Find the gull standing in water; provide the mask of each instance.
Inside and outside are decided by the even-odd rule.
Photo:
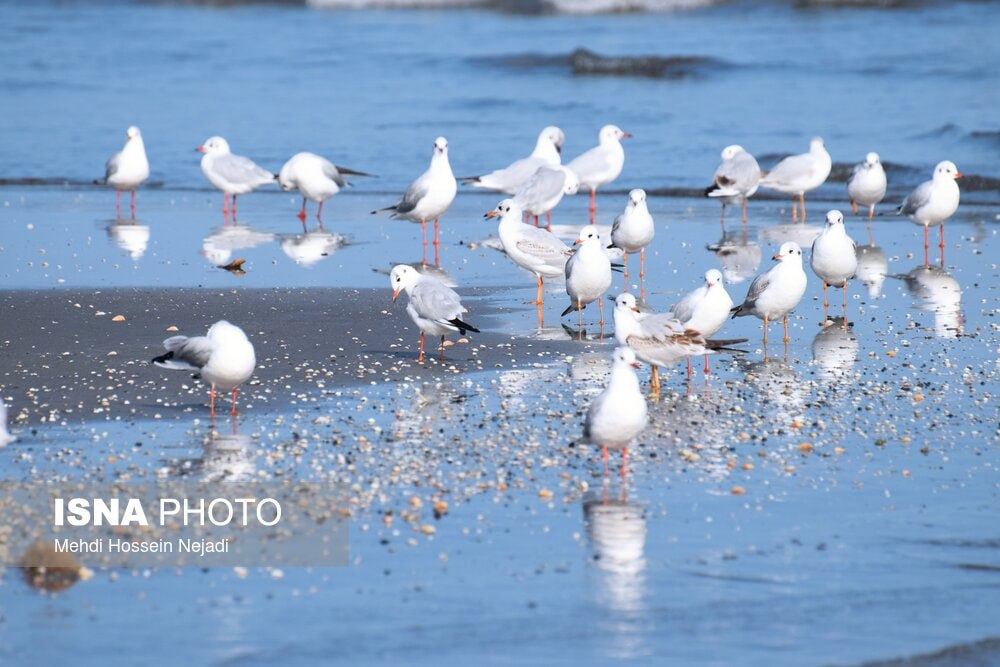
[[[565,139],[564,131],[554,126],[547,126],[539,135],[533,152],[527,157],[516,161],[507,167],[484,175],[462,178],[464,182],[474,187],[493,190],[511,195],[516,194],[523,184],[541,167],[558,167],[561,163],[561,149]]]
[[[485,214],[485,219],[500,216],[498,234],[504,250],[508,257],[519,266],[535,274],[537,281],[537,294],[536,301],[531,303],[541,308],[543,304],[543,278],[555,278],[565,275],[567,261],[571,254],[571,249],[560,239],[552,233],[521,222],[522,211],[512,199],[503,199],[494,210]]]
[[[801,198],[802,222],[805,222],[805,209],[804,194],[820,186],[828,179],[832,166],[832,160],[825,148],[823,138],[816,137],[811,140],[809,152],[784,158],[770,171],[762,174],[760,185],[781,192],[793,195],[793,221],[798,219],[795,197]]]
[[[461,319],[467,309],[462,306],[459,295],[455,291],[433,276],[420,273],[410,265],[397,265],[391,271],[390,278],[394,302],[404,290],[409,298],[407,312],[421,332],[418,363],[422,363],[424,359],[425,334],[441,337],[440,355],[443,360],[445,336],[456,331],[463,335],[468,331],[479,333],[479,329]]]
[[[120,208],[122,191],[127,191],[131,193],[131,218],[135,219],[135,211],[136,189],[149,177],[149,166],[140,129],[135,126],[129,126],[126,132],[126,140],[122,150],[115,154],[107,161],[105,178],[100,182],[116,189],[116,217],[121,218]]]
[[[807,284],[807,277],[802,267],[802,254],[799,245],[790,241],[784,243],[773,258],[779,263],[765,273],[758,275],[751,284],[744,302],[731,310],[733,318],[751,315],[762,319],[764,323],[763,343],[766,350],[767,340],[768,321],[782,317],[784,326],[784,343],[789,343],[788,328],[788,313],[798,305],[804,295]]]
[[[236,221],[236,195],[249,193],[258,187],[272,183],[277,179],[277,175],[261,167],[246,157],[233,154],[227,141],[219,136],[212,136],[194,150],[203,153],[200,164],[204,175],[211,184],[224,193],[224,216],[228,215],[229,196],[232,195],[232,219]]]
[[[706,272],[704,284],[686,295],[670,308],[670,314],[687,330],[694,330],[707,339],[719,331],[729,317],[734,304],[723,284],[723,276],[719,270],[711,269]],[[706,353],[704,371],[707,375],[710,371],[708,357]],[[690,358],[688,358],[688,369],[690,373]]]
[[[565,267],[566,289],[572,303],[561,313],[562,318],[574,310],[578,311],[580,327],[582,327],[582,311],[586,305],[596,300],[599,304],[600,314],[600,326],[604,326],[603,302],[601,298],[611,285],[612,279],[611,261],[605,250],[596,229],[589,226],[581,230],[579,237],[575,244],[580,246],[567,262]]]
[[[584,441],[601,446],[605,472],[608,477],[608,449],[620,449],[622,453],[621,478],[626,477],[628,447],[642,432],[648,424],[648,409],[634,369],[639,367],[634,353],[628,347],[619,347],[614,351],[610,381],[602,393],[595,398],[588,409],[583,432]]]
[[[236,414],[237,388],[251,377],[255,368],[256,361],[254,348],[241,328],[221,319],[211,326],[205,336],[194,337],[176,336],[166,339],[163,343],[166,353],[151,360],[156,366],[172,370],[195,370],[211,387],[210,410],[214,417],[215,390],[232,391],[232,405],[231,414]]]
[[[855,275],[858,265],[856,253],[856,243],[847,234],[842,213],[838,210],[830,210],[826,216],[826,224],[819,236],[813,242],[810,261],[813,271],[823,282],[824,312],[824,326],[828,320],[828,307],[827,286],[843,287],[844,328],[847,328],[847,281]]]
[[[299,152],[287,161],[282,167],[278,175],[278,180],[281,187],[286,192],[298,190],[303,198],[302,207],[297,217],[304,223],[306,219],[306,200],[318,202],[317,219],[322,224],[321,214],[324,202],[338,193],[340,189],[349,185],[343,175],[370,176],[370,174],[335,165],[325,158],[310,152]]]
[[[871,236],[871,225],[876,205],[884,199],[887,187],[887,178],[878,153],[868,152],[863,163],[856,164],[846,186],[854,215],[858,215],[858,205],[869,207],[868,226]]]
[[[614,125],[606,125],[599,131],[599,144],[572,160],[567,167],[577,174],[581,188],[590,189],[590,223],[595,224],[596,206],[596,191],[599,186],[607,185],[617,179],[623,168],[625,156],[620,140],[633,136]]]
[[[576,175],[566,167],[541,167],[519,187],[513,199],[523,212],[534,217],[535,226],[538,227],[539,215],[546,214],[547,228],[551,232],[551,211],[557,206],[564,196],[576,194],[579,187],[579,181]]]
[[[434,144],[430,167],[408,187],[400,201],[392,206],[371,212],[374,214],[383,211],[393,211],[391,217],[395,219],[405,219],[422,224],[423,238],[423,265],[427,263],[426,251],[427,247],[426,228],[427,220],[434,219],[434,234],[435,264],[439,265],[439,217],[445,213],[453,202],[457,192],[457,183],[451,168],[448,155],[448,141],[443,137],[437,137]]]
[[[913,223],[924,226],[925,267],[929,265],[929,226],[940,226],[940,245],[942,265],[944,260],[944,232],[943,223],[956,212],[960,201],[960,191],[956,180],[963,176],[954,163],[946,160],[936,164],[932,179],[921,184],[906,198],[897,210],[897,214],[908,215]]]
[[[712,198],[720,198],[722,205],[721,221],[723,228],[726,205],[740,203],[742,207],[742,218],[745,229],[747,221],[747,199],[753,195],[759,187],[761,175],[759,165],[754,156],[738,145],[731,145],[722,150],[720,164],[715,172],[712,185],[705,189],[705,196]]]
[[[628,265],[627,258],[629,253],[640,252],[640,271],[641,297],[645,299],[644,280],[644,258],[645,248],[651,243],[655,233],[654,221],[648,210],[645,191],[641,189],[632,189],[629,194],[629,200],[622,214],[615,218],[611,232],[611,243],[607,248],[617,248],[622,250],[624,255],[624,272],[625,290],[628,290]]]

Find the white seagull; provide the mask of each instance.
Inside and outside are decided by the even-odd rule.
[[[793,220],[797,220],[797,209],[794,199],[797,195],[801,199],[802,221],[805,222],[805,211],[804,194],[820,186],[828,179],[832,166],[832,160],[825,148],[823,138],[815,137],[810,142],[809,152],[784,158],[770,171],[762,174],[760,185],[781,192],[793,195]]]
[[[634,353],[628,347],[619,347],[614,351],[610,381],[602,393],[596,397],[589,407],[583,431],[583,441],[601,446],[606,477],[608,473],[608,449],[620,449],[622,453],[622,479],[626,476],[628,446],[641,434],[648,424],[648,412],[645,398],[642,394],[638,378],[634,369],[639,367]]]
[[[564,195],[574,195],[579,189],[579,178],[568,168],[559,166],[553,167],[542,166],[519,187],[512,200],[521,208],[523,212],[534,217],[537,228],[539,215],[546,215],[547,221],[547,229],[551,230],[551,212],[560,202]]]
[[[255,349],[242,329],[224,320],[220,320],[211,326],[205,336],[194,337],[176,336],[166,339],[163,343],[166,353],[151,360],[156,366],[172,370],[195,370],[211,387],[210,409],[213,416],[216,391],[232,391],[232,405],[231,414],[236,414],[236,403],[238,387],[250,378],[256,366]]]
[[[335,165],[325,158],[310,152],[299,152],[287,161],[282,167],[278,175],[278,180],[281,187],[286,192],[298,190],[303,198],[302,207],[297,217],[304,223],[306,219],[306,200],[318,202],[317,219],[321,221],[321,215],[324,202],[339,192],[341,188],[348,185],[343,175],[371,176],[370,174]]]
[[[616,339],[621,345],[626,345],[642,360],[652,366],[651,387],[654,391],[659,390],[660,386],[658,367],[671,365],[682,359],[697,355],[715,353],[707,347],[705,337],[691,329],[687,329],[669,313],[655,313],[641,312],[637,307],[634,295],[627,293],[622,293],[615,298],[614,321]]]
[[[383,211],[392,211],[392,218],[421,223],[423,232],[423,264],[427,263],[426,251],[427,247],[426,228],[427,221],[433,219],[434,229],[435,264],[439,264],[438,250],[439,246],[438,230],[439,226],[439,217],[445,213],[453,202],[457,192],[457,183],[451,168],[448,155],[448,141],[443,137],[437,137],[434,143],[431,161],[428,169],[410,184],[399,202],[392,206],[371,212],[374,214]]]
[[[897,214],[908,215],[913,223],[924,226],[925,265],[929,265],[928,251],[929,243],[929,226],[940,226],[940,246],[943,263],[944,241],[944,232],[943,223],[955,213],[959,205],[960,191],[956,180],[963,176],[954,163],[946,160],[937,164],[931,180],[923,182],[906,198],[897,210]]]
[[[120,209],[121,191],[127,191],[131,193],[131,215],[135,219],[135,205],[136,189],[149,177],[149,166],[140,129],[135,126],[129,126],[126,132],[126,140],[122,150],[113,155],[106,163],[106,172],[103,183],[116,189],[116,211],[120,219]]]
[[[869,226],[874,215],[875,206],[884,199],[887,187],[887,178],[878,153],[868,152],[864,162],[855,165],[847,184],[847,189],[853,212],[856,216],[858,212],[858,205],[869,207]]]
[[[459,295],[455,291],[433,276],[420,273],[410,265],[398,265],[393,267],[390,276],[390,281],[393,292],[393,302],[397,299],[401,291],[405,291],[409,299],[406,311],[421,332],[418,363],[423,363],[425,335],[441,336],[441,354],[443,359],[445,336],[456,331],[463,335],[468,331],[479,332],[477,328],[460,319],[467,309],[462,306]]]
[[[607,248],[617,248],[623,251],[624,257],[624,278],[626,291],[628,287],[628,254],[640,252],[640,271],[641,295],[644,299],[644,256],[645,248],[652,242],[655,232],[654,221],[648,209],[645,190],[639,189],[634,189],[629,192],[629,199],[623,212],[615,218],[611,232],[611,243]]]
[[[751,284],[744,302],[732,309],[732,317],[755,316],[764,320],[764,335],[763,342],[766,348],[768,321],[781,317],[784,325],[784,343],[789,342],[787,314],[798,305],[804,295],[807,284],[807,277],[802,267],[802,251],[797,243],[787,242],[780,247],[779,252],[772,258],[779,263],[766,272],[757,276]]]
[[[227,141],[219,136],[212,136],[194,150],[203,153],[200,164],[203,173],[209,182],[224,193],[224,215],[228,215],[229,196],[232,195],[232,218],[236,220],[236,196],[248,193],[261,186],[272,183],[277,179],[277,175],[261,167],[246,157],[233,154]]]
[[[827,320],[827,311],[829,306],[826,287],[843,287],[844,326],[847,327],[847,281],[855,275],[858,265],[856,253],[856,243],[847,234],[842,213],[838,210],[830,210],[826,216],[826,224],[820,234],[813,242],[810,261],[813,271],[823,282],[824,308],[824,325]]]
[[[562,240],[552,233],[521,222],[522,212],[513,199],[503,199],[494,210],[485,214],[485,218],[499,217],[498,234],[506,255],[519,266],[535,274],[537,281],[537,294],[536,301],[532,303],[540,308],[543,304],[543,278],[557,278],[565,275],[567,261],[571,254],[571,250]]]
[[[718,269],[710,269],[704,275],[704,284],[686,295],[670,308],[670,314],[679,321],[685,330],[694,330],[707,339],[719,331],[729,317],[734,304],[723,284],[723,275]],[[710,372],[707,354],[705,360],[705,373]]]
[[[705,189],[705,196],[712,198],[720,198],[722,205],[721,221],[724,227],[725,207],[730,204],[742,204],[743,225],[747,223],[747,199],[756,193],[760,183],[761,175],[759,165],[754,156],[738,145],[730,145],[723,149],[721,156],[721,162],[717,168],[713,177],[713,184]]]
[[[588,304],[596,300],[599,304],[600,312],[600,326],[604,325],[603,302],[601,298],[611,285],[612,279],[611,261],[604,248],[597,231],[594,227],[588,226],[582,229],[575,244],[580,246],[567,262],[565,267],[566,289],[571,301],[569,306],[560,315],[565,316],[574,310],[578,310],[580,326],[582,327],[582,310]]]
[[[590,189],[590,223],[595,223],[596,205],[596,191],[598,187],[611,183],[619,176],[623,168],[625,156],[620,140],[633,136],[614,125],[606,125],[599,131],[599,144],[572,160],[567,167],[577,174],[581,188]]]
[[[9,433],[7,425],[8,421],[8,409],[4,401],[0,398],[0,447],[3,447],[15,441],[16,437]]]
[[[474,187],[488,189],[512,195],[516,194],[523,184],[527,180],[541,167],[546,166],[553,167],[561,165],[561,149],[565,139],[564,131],[554,126],[548,126],[542,130],[538,137],[534,150],[528,157],[518,160],[506,167],[481,176],[467,177],[461,180]]]

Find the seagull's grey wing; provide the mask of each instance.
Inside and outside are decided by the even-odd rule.
[[[240,155],[230,154],[219,156],[212,164],[212,170],[231,183],[262,185],[274,180],[275,175],[261,167],[248,158]]]
[[[754,188],[760,182],[760,170],[759,165],[754,157],[745,151],[737,154],[730,162],[726,170],[726,174],[736,189],[742,192],[748,191]]]
[[[322,172],[323,170],[324,175],[331,179],[340,187],[346,187],[347,183],[338,168],[332,163],[324,158],[321,158]]]
[[[433,278],[423,277],[413,289],[410,295],[410,301],[421,316],[428,319],[446,323],[453,319],[460,318],[464,311],[458,294],[443,283]]]
[[[743,305],[749,307],[753,307],[758,297],[766,290],[769,285],[769,280],[768,273],[764,273],[757,276],[751,284]]]
[[[209,338],[202,336],[190,338],[185,336],[175,336],[162,341],[167,353],[153,360],[156,365],[165,368],[176,370],[199,370],[208,363],[215,345]]]
[[[671,307],[670,313],[677,321],[684,322],[689,320],[694,313],[695,304],[698,297],[698,291],[696,290],[686,295],[679,301]]]
[[[560,263],[566,261],[570,248],[559,238],[550,232],[525,224],[516,245],[519,250],[534,257],[548,261],[557,259]]]
[[[684,330],[683,326],[676,320],[672,314],[666,313],[653,313],[642,316],[639,320],[639,332],[642,337],[663,341],[670,337],[683,334]]]
[[[106,162],[106,168],[105,181],[115,174],[118,170],[121,157],[121,152],[117,152]]]
[[[396,213],[410,213],[428,193],[430,189],[431,176],[429,171],[423,174],[410,184],[400,201],[395,207]]]
[[[813,158],[810,154],[801,154],[787,157],[781,161],[769,172],[764,180],[766,183],[777,184],[787,184],[791,181],[797,181],[805,175],[811,173],[815,168],[815,162]]]
[[[609,392],[605,390],[600,393],[591,403],[586,415],[583,432],[584,441],[590,441],[592,429],[595,417],[603,408],[604,403],[608,400]]]
[[[575,264],[579,259],[579,253],[574,252],[568,259],[565,266],[565,276],[568,280],[574,270]]]
[[[546,167],[541,167],[520,187],[513,200],[518,204],[527,205],[539,204],[559,194],[565,185],[565,171],[554,169]]]
[[[614,218],[610,234],[613,246],[617,233],[625,217],[624,214],[620,214]]]
[[[576,158],[566,166],[575,173],[579,175],[587,175],[607,169],[609,165],[607,153],[601,150],[599,146],[587,151]]]
[[[919,186],[904,200],[899,209],[899,213],[906,215],[912,215],[920,208],[929,202],[933,188],[931,181],[926,181]]]

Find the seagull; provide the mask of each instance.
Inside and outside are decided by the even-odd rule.
[[[175,336],[162,341],[167,353],[153,359],[152,363],[159,367],[174,370],[194,370],[211,385],[210,402],[211,415],[215,414],[215,391],[232,391],[232,405],[231,414],[235,415],[238,386],[247,381],[254,372],[256,361],[254,348],[242,329],[223,319],[210,326],[206,335],[197,337]]]
[[[710,269],[704,275],[705,280],[704,285],[692,291],[671,307],[670,314],[687,330],[694,330],[707,339],[719,331],[728,319],[734,304],[724,286],[722,273],[716,269]],[[709,373],[708,355],[705,355],[705,374]],[[690,372],[690,358],[688,362]]]
[[[395,219],[404,219],[421,223],[423,230],[423,264],[427,264],[426,251],[427,247],[426,232],[427,220],[434,219],[434,232],[435,264],[439,264],[438,252],[439,244],[439,217],[445,213],[453,202],[457,192],[457,182],[453,174],[448,157],[448,143],[445,138],[438,136],[434,143],[432,156],[429,168],[410,184],[399,202],[392,206],[371,212],[374,214],[383,211],[393,211],[391,217]]]
[[[615,218],[611,232],[611,243],[607,248],[617,248],[622,250],[624,255],[624,272],[625,288],[628,289],[628,269],[627,258],[629,253],[640,252],[640,271],[641,295],[644,299],[644,258],[645,248],[651,243],[655,233],[654,221],[648,210],[645,191],[641,189],[634,189],[629,192],[629,200],[622,214]]]
[[[126,132],[126,140],[122,150],[113,155],[106,163],[106,173],[103,181],[96,181],[116,189],[116,215],[120,219],[120,203],[122,191],[129,191],[131,195],[131,217],[135,219],[135,201],[136,189],[149,177],[149,167],[140,130],[135,126],[129,126]]]
[[[498,232],[501,243],[507,256],[519,266],[535,274],[537,279],[537,294],[536,301],[531,303],[541,308],[543,304],[543,278],[555,278],[565,275],[567,261],[571,254],[571,249],[560,239],[552,233],[521,222],[522,212],[513,199],[503,199],[494,210],[485,214],[485,218],[500,217]]]
[[[463,321],[460,317],[468,310],[461,305],[459,296],[455,291],[433,276],[420,273],[410,265],[396,265],[391,271],[390,278],[394,302],[404,290],[409,298],[407,312],[421,332],[418,363],[423,363],[425,334],[441,336],[441,354],[443,359],[445,335],[455,332],[465,335],[467,331],[480,332],[476,327]]]
[[[929,226],[940,226],[940,246],[943,263],[944,243],[944,234],[943,223],[956,212],[960,199],[960,191],[956,180],[963,177],[953,162],[945,160],[936,165],[932,179],[921,184],[904,200],[897,210],[897,214],[908,215],[913,223],[924,226],[925,266],[929,265],[928,251],[929,245]]]
[[[804,194],[822,185],[829,176],[832,166],[832,160],[825,148],[823,138],[816,137],[811,140],[809,152],[784,158],[770,171],[762,174],[760,185],[781,192],[793,195],[793,220],[797,220],[797,210],[794,199],[796,195],[801,199],[802,213],[802,221],[805,222],[805,211]]]
[[[830,210],[826,216],[826,224],[819,236],[813,242],[810,261],[813,271],[823,282],[824,304],[824,324],[828,321],[827,314],[829,305],[827,295],[827,286],[843,288],[844,327],[847,328],[847,280],[855,276],[858,265],[855,242],[846,232],[843,215],[840,210]]]
[[[306,200],[318,202],[317,219],[321,221],[322,208],[325,201],[338,193],[342,187],[349,185],[342,176],[347,175],[370,176],[370,174],[335,165],[327,159],[310,152],[298,152],[282,166],[278,176],[279,183],[284,192],[297,190],[303,195],[303,202],[298,217],[304,223],[306,219]]]
[[[493,190],[514,196],[521,187],[539,168],[544,166],[555,167],[561,164],[561,149],[565,139],[564,131],[554,126],[548,126],[542,130],[538,137],[535,148],[530,156],[516,161],[507,167],[479,176],[462,178],[464,182],[474,187]]]
[[[582,229],[575,244],[581,246],[568,260],[565,267],[566,289],[571,301],[570,305],[561,313],[562,318],[575,309],[579,315],[579,320],[582,328],[582,311],[586,304],[598,300],[600,311],[600,325],[604,326],[603,305],[602,296],[610,287],[612,280],[611,262],[595,228],[589,226]]]
[[[623,131],[615,125],[606,125],[599,131],[599,144],[573,160],[566,166],[579,176],[580,187],[590,189],[590,223],[595,224],[596,206],[596,189],[600,186],[608,184],[618,178],[624,165],[624,150],[620,143],[621,139],[633,137],[632,135]]]
[[[521,184],[512,200],[521,208],[524,213],[534,216],[537,228],[539,215],[545,214],[547,219],[547,229],[551,230],[551,210],[557,206],[564,196],[576,194],[579,187],[579,178],[568,168],[559,166],[553,167],[544,166],[538,168],[536,172]]]
[[[671,313],[654,313],[642,312],[638,309],[634,295],[625,292],[615,297],[614,322],[616,340],[622,345],[627,345],[639,358],[652,366],[651,387],[654,391],[658,391],[660,387],[658,367],[673,364],[682,359],[692,356],[715,353],[706,346],[706,338],[696,331],[685,328]]]
[[[232,195],[232,218],[236,220],[236,195],[249,193],[258,187],[274,182],[278,176],[261,167],[246,157],[232,154],[228,142],[222,137],[212,136],[194,150],[204,153],[200,163],[203,173],[210,183],[224,193],[224,215],[228,215],[228,206],[229,196]]]
[[[0,447],[3,447],[15,441],[16,437],[9,433],[7,426],[8,418],[8,409],[4,401],[0,398]]]
[[[878,153],[870,152],[865,156],[865,161],[855,166],[846,187],[851,201],[852,211],[856,216],[858,212],[858,205],[869,207],[869,227],[874,215],[875,206],[882,201],[886,194],[887,180],[885,172]]]
[[[729,204],[742,204],[743,222],[745,227],[747,220],[746,209],[748,200],[758,189],[761,176],[760,168],[754,156],[738,145],[731,145],[722,150],[721,157],[722,161],[715,172],[712,185],[705,189],[705,196],[712,198],[721,198],[722,206],[721,221],[724,227],[725,208]]]
[[[627,347],[619,347],[614,351],[610,381],[604,391],[595,398],[588,409],[583,432],[583,440],[601,446],[606,476],[608,475],[608,448],[622,450],[622,462],[621,477],[625,479],[628,447],[642,432],[648,424],[648,412],[645,398],[642,394],[635,369],[639,367],[634,353]]]
[[[758,275],[751,284],[744,302],[731,310],[732,318],[753,315],[764,320],[764,335],[763,342],[766,348],[768,322],[782,316],[784,325],[784,343],[789,343],[787,314],[798,305],[804,295],[808,279],[802,268],[801,249],[798,244],[789,241],[784,243],[773,258],[778,264],[765,273]]]

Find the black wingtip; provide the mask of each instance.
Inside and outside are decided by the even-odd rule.
[[[742,309],[742,305],[738,306],[734,306],[730,311],[730,318],[733,319],[737,317],[740,313]]]
[[[705,188],[704,192],[704,196],[706,197],[710,197],[712,192],[716,190],[716,187],[713,183],[713,185],[706,188]]]
[[[472,325],[457,318],[455,318],[448,321],[457,328],[462,335],[466,334],[468,330],[469,331],[480,333],[480,330]]]
[[[563,317],[567,315],[577,309],[577,305],[571,303],[566,309],[562,312],[560,317]],[[579,308],[582,310],[586,308],[586,305],[584,305]]]
[[[165,362],[173,359],[174,355],[174,351],[170,351],[162,355],[154,358],[149,362],[153,364]]]

